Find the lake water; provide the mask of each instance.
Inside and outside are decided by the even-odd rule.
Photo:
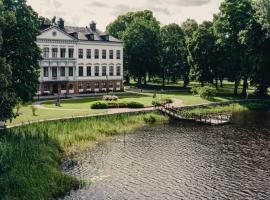
[[[176,200],[183,199],[189,200],[206,199],[218,199],[247,200],[252,199],[257,200],[270,199],[270,112],[246,112],[233,115],[233,125],[214,127],[195,124],[178,122],[177,124],[163,125],[145,128],[132,135],[120,136],[117,140],[98,145],[95,149],[82,155],[79,164],[72,169],[68,169],[67,173],[86,180],[91,180],[92,184],[77,191],[72,191],[65,199],[87,199],[95,200],[110,199],[114,200],[153,199],[161,200],[170,199]]]

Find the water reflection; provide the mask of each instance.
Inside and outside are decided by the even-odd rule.
[[[84,154],[80,157],[79,165],[67,172],[82,179],[93,180],[92,184],[80,190],[71,192],[65,199],[113,199],[117,200],[126,199],[237,199],[270,199],[270,114],[265,112],[248,112],[240,114],[233,114],[234,124],[220,127],[203,126],[189,123],[182,123],[150,127],[140,130],[136,134],[126,136],[125,146],[123,136],[116,141],[100,145],[92,151]]]

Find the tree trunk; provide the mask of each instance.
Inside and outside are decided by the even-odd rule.
[[[142,82],[142,77],[138,77],[138,81],[137,82],[138,86],[141,86]]]
[[[147,78],[145,73],[144,75],[144,86],[148,85],[147,84]]]
[[[238,93],[238,89],[239,81],[237,80],[235,80],[234,87],[234,95],[236,96]]]
[[[216,78],[215,81],[215,86],[217,90],[219,86],[218,85],[218,78]]]
[[[242,96],[246,98],[247,96],[248,82],[248,78],[246,77],[245,76],[244,80],[242,92],[242,94],[241,92]]]
[[[182,78],[184,79],[184,81],[183,79],[184,83],[183,87],[186,88],[187,88],[187,87],[189,83],[189,78],[187,77]]]
[[[162,86],[164,89],[165,85],[165,80],[166,82],[165,78],[166,79],[165,75],[165,71],[163,69],[162,80]]]
[[[224,79],[220,78],[220,87],[223,88],[223,80]]]

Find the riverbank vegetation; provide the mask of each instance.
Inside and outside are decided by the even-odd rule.
[[[269,102],[265,103],[257,102],[250,102],[246,103],[235,103],[227,105],[213,106],[204,106],[199,108],[187,109],[182,112],[186,115],[197,114],[212,114],[228,112],[235,112],[251,110],[261,110],[265,111],[270,110],[270,106]]]
[[[130,133],[139,128],[154,123],[162,123],[167,121],[167,117],[153,113],[147,114],[126,114],[78,119],[57,121],[28,125],[8,130],[0,130],[0,199],[52,199],[58,197],[73,188],[79,188],[80,181],[63,173],[60,168],[61,158],[65,155],[70,155],[78,151],[90,148],[98,142],[105,141],[125,132]]]

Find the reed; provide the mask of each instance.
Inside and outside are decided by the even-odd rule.
[[[166,122],[168,119],[164,116],[153,113],[147,114],[123,114],[119,115],[94,117],[82,119],[76,119],[47,122],[36,124],[28,125],[8,130],[0,130],[0,199],[50,199],[58,197],[64,194],[72,188],[78,188],[80,185],[80,181],[63,173],[60,166],[62,157],[66,154],[72,154],[77,151],[81,151],[92,146],[96,143],[113,137],[123,133],[130,133],[137,129],[147,125],[153,122],[158,123]]]

